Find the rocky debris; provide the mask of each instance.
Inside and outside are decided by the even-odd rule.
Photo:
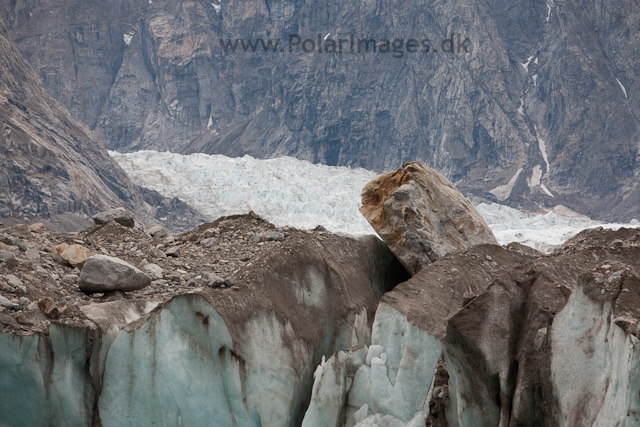
[[[82,268],[86,262],[93,254],[90,250],[83,246],[79,244],[75,244],[69,245],[65,243],[56,247],[56,251],[60,254],[61,258],[68,263],[73,267]]]
[[[79,277],[78,275],[72,274],[65,274],[62,278],[62,282],[65,284],[70,285],[74,285],[78,283]]]
[[[114,221],[125,227],[133,228],[135,225],[135,221],[133,215],[125,210],[124,208],[117,208],[98,213],[93,217],[93,221],[98,225],[107,223],[111,221]]]
[[[139,290],[147,286],[151,281],[150,277],[130,264],[118,258],[104,255],[93,255],[86,262],[81,272],[78,283],[78,287],[83,291],[87,293],[100,293],[117,290],[126,292]]]
[[[225,280],[214,273],[211,273],[206,276],[208,286],[213,287],[220,287],[224,285],[226,286]]]
[[[408,162],[397,171],[379,177],[365,186],[363,191],[361,212],[411,274],[416,274],[423,268],[448,253],[466,249],[479,244],[498,244],[491,230],[469,201],[447,180],[434,170],[415,162]]]
[[[274,241],[280,242],[284,241],[286,237],[284,233],[282,232],[269,231],[269,232],[258,233],[253,235],[250,240],[255,243],[259,243],[263,242]]]
[[[27,288],[24,286],[22,281],[17,277],[11,274],[4,276],[8,286],[12,289],[13,289],[13,292],[19,292],[25,294],[27,293]]]
[[[38,304],[31,303],[26,309],[16,315],[17,322],[23,325],[30,326],[34,326],[38,325],[43,322],[47,321],[47,316],[43,313]]]
[[[45,233],[37,238],[44,255],[37,262],[18,254],[19,268],[12,273],[28,285],[28,298],[43,303],[10,308],[6,312],[9,321],[0,323],[0,367],[0,382],[18,395],[32,395],[27,407],[12,405],[8,399],[0,399],[0,423],[10,425],[25,423],[29,425],[58,424],[90,425],[97,418],[105,425],[149,424],[159,423],[198,425],[204,418],[207,425],[254,425],[256,414],[264,425],[293,425],[301,421],[311,387],[313,370],[323,355],[368,342],[370,327],[380,296],[409,276],[385,245],[373,236],[348,237],[289,228],[285,241],[252,242],[252,235],[269,231],[282,231],[253,214],[226,218],[175,236],[175,246],[182,248],[180,257],[152,258],[153,249],[166,250],[165,244],[141,231],[110,222],[76,234]],[[91,270],[92,259],[108,254],[142,267],[156,264],[164,270],[164,277],[139,290],[116,296],[118,291],[86,295],[64,278],[80,273],[81,279]],[[94,254],[78,272],[61,259],[54,248],[62,242],[71,244],[81,240]],[[74,371],[75,386],[59,383],[55,374],[51,387],[24,381],[25,377],[39,377],[51,366]],[[151,401],[150,396],[163,396],[169,383],[175,399],[163,403],[163,411],[142,410],[138,403]],[[64,411],[47,405],[53,390],[85,390],[62,403]],[[215,236],[219,244],[209,248],[200,244],[209,229],[219,229]],[[127,367],[136,365],[136,380],[132,387],[123,386]],[[18,348],[34,349],[19,359],[23,374],[15,375]],[[205,412],[189,410],[194,404]],[[0,263],[0,276],[6,267]]]
[[[15,259],[15,254],[9,251],[2,250],[1,252],[0,250],[0,262],[7,262],[10,260]]]
[[[2,233],[12,237],[28,246],[39,245],[41,257],[31,261],[15,246],[0,246],[0,294],[10,300],[23,296],[35,302],[49,295],[58,307],[65,308],[57,322],[72,324],[82,323],[83,316],[79,309],[86,305],[103,301],[103,293],[86,294],[77,288],[80,269],[72,267],[59,256],[58,250],[77,244],[83,246],[93,253],[117,257],[134,266],[141,266],[142,261],[158,265],[163,271],[163,279],[154,278],[148,286],[138,291],[127,292],[127,298],[164,300],[199,289],[217,288],[219,292],[244,289],[243,283],[235,277],[243,270],[250,267],[263,254],[277,249],[282,245],[298,245],[311,239],[320,243],[319,238],[330,239],[330,234],[323,235],[289,228],[278,229],[254,214],[221,219],[213,223],[204,224],[188,232],[172,236],[175,245],[183,248],[180,257],[167,257],[165,253],[169,246],[139,229],[124,227],[115,222],[94,226],[80,233],[61,233],[48,229],[40,233],[30,233],[26,227],[10,227],[2,229]],[[253,235],[268,231],[277,231],[289,234],[285,242],[270,241],[257,244],[250,241]],[[26,294],[16,293],[14,288],[3,288],[2,284],[8,286],[3,278],[11,273],[21,280],[28,290]],[[213,236],[214,244],[207,246],[203,245],[206,236]],[[0,326],[0,331],[11,329],[7,327]],[[4,253],[9,261],[2,262]],[[21,310],[9,312],[13,316]]]

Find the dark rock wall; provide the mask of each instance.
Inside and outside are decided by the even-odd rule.
[[[450,0],[437,3],[386,1],[315,3],[276,1],[211,2],[202,0],[138,2],[120,0],[71,2],[0,0],[0,11],[25,58],[37,69],[49,93],[65,104],[71,112],[101,134],[108,148],[124,151],[148,149],[270,157],[286,155],[328,164],[360,166],[380,171],[396,168],[407,160],[418,160],[437,169],[466,193],[527,208],[563,204],[588,215],[604,219],[629,219],[639,216],[637,97],[639,5],[625,0],[507,1]],[[408,54],[396,59],[391,54],[263,53],[223,54],[219,38],[280,38],[285,45],[289,33],[317,39],[317,33],[335,38],[430,38],[432,50],[451,32],[470,39],[469,54]]]

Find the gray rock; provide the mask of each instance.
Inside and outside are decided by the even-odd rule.
[[[28,306],[31,302],[31,300],[25,297],[20,297],[19,299],[20,305],[24,307]]]
[[[75,285],[77,282],[78,284],[79,277],[78,275],[72,274],[67,274],[62,277],[62,282],[69,285]]]
[[[8,285],[8,284],[1,282],[0,283],[0,291],[6,292],[9,293],[13,293],[17,290],[13,287]]]
[[[282,232],[272,231],[263,232],[254,234],[251,238],[251,242],[257,243],[271,241],[276,241],[281,242],[285,240],[285,234]]]
[[[144,271],[150,275],[152,279],[159,280],[163,279],[163,273],[164,271],[159,265],[151,263],[147,263],[143,268]]]
[[[219,229],[220,228],[210,228],[205,231],[204,236],[206,238],[210,238],[215,236],[219,236],[221,233]]]
[[[111,221],[114,221],[126,227],[133,228],[135,225],[135,221],[132,215],[123,208],[117,208],[113,209],[99,213],[92,218],[96,224],[105,224]]]
[[[164,259],[168,256],[166,254],[159,249],[157,248],[152,248],[151,251],[152,255],[156,258],[160,259]]]
[[[181,248],[177,246],[169,248],[166,252],[167,257],[168,256],[175,257],[179,257],[181,253]]]
[[[10,260],[15,259],[15,255],[11,252],[7,251],[0,251],[0,262],[6,262]]]
[[[19,287],[23,286],[23,284],[21,280],[17,277],[14,275],[10,274],[6,276],[5,277],[6,282],[7,280],[8,285],[14,288],[19,288]]]
[[[222,286],[225,282],[225,280],[217,275],[213,273],[208,273],[207,276],[208,282],[208,286],[216,288]]]
[[[216,245],[218,240],[214,237],[210,237],[205,239],[200,242],[200,245],[206,248],[210,248]]]
[[[20,307],[19,305],[14,303],[10,300],[5,297],[0,295],[0,306],[5,308],[8,309],[17,309]]]
[[[25,254],[26,258],[30,260],[30,261],[34,261],[40,258],[40,252],[38,247],[32,247],[27,250]]]
[[[168,234],[167,230],[163,227],[159,225],[155,225],[155,226],[150,227],[147,232],[150,236],[157,238],[163,238],[167,236]]]
[[[130,264],[118,258],[102,255],[94,255],[87,260],[80,274],[78,285],[81,290],[88,293],[99,292],[105,292],[115,290],[128,291],[132,291],[144,288],[151,282],[150,277]]]

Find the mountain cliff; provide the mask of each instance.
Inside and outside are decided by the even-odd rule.
[[[445,2],[385,1],[319,3],[294,1],[162,1],[47,1],[0,0],[0,10],[22,54],[38,71],[48,92],[103,137],[108,148],[123,151],[154,149],[186,153],[201,152],[237,156],[245,154],[263,158],[287,155],[325,164],[359,166],[382,172],[399,166],[404,162],[416,159],[437,169],[467,194],[530,209],[563,205],[595,218],[623,220],[639,217],[638,156],[638,41],[639,4],[622,0],[488,0],[449,0]],[[430,53],[385,54],[381,53],[306,53],[298,48],[290,53],[286,43],[292,33],[312,40],[349,38],[430,40]],[[220,40],[280,39],[285,52],[224,52]],[[468,38],[468,52],[444,53],[438,47],[453,34],[456,47],[460,39]]]
[[[83,124],[75,120],[64,107],[46,94],[37,75],[25,60],[10,39],[4,27],[0,21],[0,154],[0,215],[5,223],[38,217],[50,221],[52,226],[67,229],[78,228],[90,221],[88,216],[111,207],[124,207],[136,212],[138,217],[153,219],[154,215],[164,216],[163,206],[170,203],[157,193],[150,191],[143,191],[132,183],[119,166],[111,159],[99,138]],[[198,215],[189,208],[180,204],[179,209],[184,215],[186,223]]]

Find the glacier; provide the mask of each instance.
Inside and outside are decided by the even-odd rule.
[[[376,234],[359,211],[361,191],[366,184],[379,175],[375,172],[359,168],[325,166],[289,157],[260,160],[246,155],[240,158],[232,158],[221,155],[194,154],[184,155],[169,152],[141,151],[126,154],[110,151],[111,155],[132,180],[167,197],[178,197],[212,219],[227,215],[242,214],[253,211],[279,227],[287,225],[310,230],[320,224],[333,232],[355,234]],[[605,224],[583,217],[566,214],[567,208],[540,214],[530,214],[504,205],[493,203],[480,203],[475,206],[491,228],[501,245],[517,242],[547,253],[584,229],[602,226],[611,229],[640,226],[640,222],[634,220],[629,224]]]

